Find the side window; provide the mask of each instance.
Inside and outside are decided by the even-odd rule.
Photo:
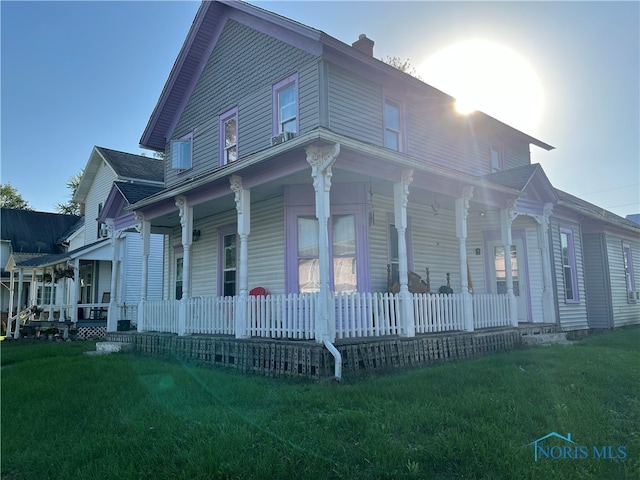
[[[623,263],[626,286],[628,298],[628,301],[635,303],[637,300],[635,294],[635,282],[633,266],[632,252],[630,244],[622,243],[623,253]]]
[[[491,145],[490,150],[490,170],[492,173],[495,172],[500,171],[504,169],[504,161],[503,148],[498,145]]]
[[[277,83],[273,87],[273,134],[277,135],[284,132],[288,132],[296,134],[298,131],[298,79],[297,74],[293,74]]]
[[[574,235],[572,229],[562,228],[560,230],[560,238],[563,270],[564,286],[565,300],[569,303],[575,303],[579,301],[577,286],[577,277],[575,253]]]
[[[238,111],[237,107],[232,109],[220,116],[219,124],[220,138],[220,165],[224,165],[235,162],[238,158]]]
[[[183,286],[183,258],[184,257],[180,256],[176,258],[176,266],[175,273],[176,271],[175,284],[175,300],[181,300],[183,292],[182,290]]]
[[[236,295],[237,291],[237,264],[238,258],[237,229],[236,225],[229,225],[218,230],[218,260],[219,264],[218,273],[218,295],[227,297]]]
[[[402,110],[400,104],[391,100],[386,99],[384,103],[384,146],[393,150],[399,151],[403,151],[402,139],[403,135],[402,126]]]
[[[180,171],[192,168],[192,148],[193,134],[189,133],[179,139],[171,141],[171,153],[172,169]]]
[[[105,237],[106,237],[104,228],[105,224],[101,222],[97,222],[97,238],[99,239]],[[103,203],[98,203],[97,217],[100,217],[101,214],[103,209]]]

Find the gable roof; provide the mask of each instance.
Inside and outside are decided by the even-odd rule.
[[[598,220],[624,228],[628,230],[633,230],[636,235],[640,235],[640,225],[594,204],[588,202],[575,196],[561,190],[556,189],[559,199],[559,204],[584,215],[594,220]]]
[[[505,170],[499,171],[484,175],[482,178],[490,182],[521,191],[529,195],[533,193],[548,202],[558,202],[558,197],[554,188],[542,168],[539,164],[532,164]]]
[[[163,160],[110,149],[104,147],[94,146],[73,199],[74,201],[81,202],[85,200],[90,187],[94,180],[100,166],[104,162],[113,172],[118,180],[127,180],[160,185],[164,184],[164,164]]]
[[[383,75],[402,82],[405,86],[415,88],[419,91],[435,93],[453,103],[452,97],[414,77],[395,68],[321,31],[247,3],[234,0],[202,1],[189,31],[140,140],[141,147],[163,152],[177,120],[181,114],[213,50],[219,34],[227,19],[244,20],[251,23],[254,28],[268,29],[275,31],[289,42],[295,41],[297,47],[347,68],[361,67],[366,69],[368,78],[378,78]],[[517,132],[527,142],[548,150],[555,148],[481,112],[475,112],[474,116],[483,121],[489,120]]]
[[[18,253],[56,254],[64,252],[64,247],[60,244],[64,236],[69,231],[81,220],[79,216],[45,212],[9,209],[2,208],[0,212],[1,217],[0,234],[1,239],[11,242],[12,251]]]
[[[119,190],[123,197],[130,205],[161,191],[164,188],[160,186],[146,185],[136,183],[118,182],[114,182],[114,186]]]

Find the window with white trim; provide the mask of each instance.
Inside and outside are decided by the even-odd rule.
[[[172,169],[180,171],[190,169],[192,166],[192,151],[193,133],[190,133],[176,140],[171,140],[171,153]]]
[[[238,158],[238,111],[237,107],[232,109],[220,116],[219,124],[220,138],[220,164],[224,165],[235,162]]]
[[[175,280],[175,300],[182,300],[183,291],[183,255],[176,257]]]
[[[564,285],[565,301],[568,303],[576,303],[579,301],[576,265],[575,250],[574,235],[573,230],[566,228],[560,228],[561,257],[562,261]]]
[[[630,244],[624,243],[622,245],[623,261],[623,265],[625,278],[625,282],[627,291],[627,298],[629,302],[635,303],[637,300],[635,296],[635,281],[633,267],[632,250]]]
[[[490,150],[490,168],[492,173],[499,171],[504,170],[504,161],[503,148],[498,145],[491,145]]]
[[[298,78],[297,74],[293,74],[277,83],[273,87],[274,125],[273,134],[277,135],[284,132],[297,133],[298,129]]]
[[[384,107],[384,146],[397,151],[401,151],[403,147],[402,144],[402,130],[401,105],[394,101],[385,98]]]

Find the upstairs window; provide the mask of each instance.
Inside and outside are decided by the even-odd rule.
[[[401,107],[399,103],[386,99],[384,105],[384,124],[385,128],[384,137],[384,146],[393,150],[400,151],[402,150],[402,132]]]
[[[297,133],[298,129],[298,100],[297,89],[298,79],[297,74],[293,74],[277,83],[273,86],[274,126],[273,130],[274,136],[284,132]]]
[[[504,170],[504,159],[503,150],[501,146],[495,145],[491,145],[490,152],[490,168],[492,173],[499,171]]]
[[[219,126],[220,136],[220,164],[224,165],[235,162],[238,158],[238,138],[237,134],[238,130],[238,111],[236,107],[220,116]]]
[[[171,145],[171,153],[172,169],[177,170],[184,170],[192,168],[192,146],[193,134],[190,133],[176,140],[172,140]]]
[[[637,300],[635,296],[635,281],[633,267],[633,263],[631,245],[624,243],[622,244],[623,250],[623,264],[626,286],[629,301],[634,302]]]
[[[565,299],[567,303],[576,303],[579,301],[576,265],[574,238],[573,231],[565,228],[560,228],[560,239],[563,270],[564,284]]]

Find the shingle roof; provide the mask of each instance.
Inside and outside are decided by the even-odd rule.
[[[630,220],[624,218],[602,208],[561,190],[555,189],[562,205],[585,214],[592,218],[596,218],[606,222],[633,229],[640,233],[640,225]]]
[[[516,189],[521,191],[524,190],[527,185],[539,166],[537,163],[491,173],[483,176],[483,178],[493,183]]]
[[[52,213],[10,209],[2,208],[0,212],[1,217],[0,236],[2,240],[10,241],[13,252],[22,253],[29,253],[52,254],[62,253],[64,249],[60,244],[60,239],[63,234],[68,231],[80,220],[80,216]]]
[[[114,170],[119,177],[128,178],[158,182],[164,182],[164,160],[113,150],[97,146],[96,147],[98,151]]]
[[[131,205],[164,189],[163,187],[124,182],[114,182],[119,191],[120,191],[127,202]]]
[[[72,251],[46,255],[30,256],[22,258],[20,262],[16,261],[16,264],[21,267],[30,267],[51,265],[75,258],[84,251],[95,248],[100,245],[110,243],[110,239],[100,239],[100,240],[78,248]]]

